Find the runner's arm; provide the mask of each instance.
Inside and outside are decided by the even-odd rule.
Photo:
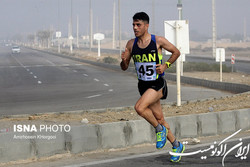
[[[172,53],[172,54],[168,60],[166,61],[170,63],[170,65],[174,63],[180,55],[180,51],[172,44],[165,38],[163,37],[158,36],[156,37],[158,48],[159,46],[160,52],[160,53],[162,52],[162,48],[163,48],[168,51]],[[162,74],[168,67],[165,63],[161,64],[157,64],[156,69],[156,70],[158,74]]]
[[[122,62],[121,60],[120,66],[123,71],[127,70],[129,65],[130,61],[132,54],[131,56],[132,50],[132,45],[130,45],[134,43],[133,42],[131,39],[130,41],[128,41],[126,46],[125,51],[123,51],[121,56]]]
[[[171,43],[165,38],[163,37],[158,36],[158,40],[156,41],[158,41],[161,48],[163,48],[168,51],[172,53],[172,54],[168,60],[168,63],[169,61],[172,65],[175,62],[180,55],[180,51]]]

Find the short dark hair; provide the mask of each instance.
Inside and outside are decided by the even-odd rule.
[[[146,22],[149,23],[149,16],[144,12],[140,12],[136,13],[133,17],[133,20],[141,20]]]

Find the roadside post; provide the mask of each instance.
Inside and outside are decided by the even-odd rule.
[[[73,53],[73,39],[74,39],[72,35],[69,36],[70,44],[70,53]]]
[[[232,69],[232,73],[234,70],[235,58],[235,54],[232,54],[231,57],[231,61]]]
[[[187,20],[174,20],[172,21],[166,21],[164,22],[165,32],[165,38],[170,42],[176,46],[176,48],[180,50],[181,54],[189,54],[190,51],[189,46],[189,25]],[[177,91],[177,106],[181,106],[181,63],[181,58],[179,57],[176,61],[176,73]],[[167,51],[166,50],[166,55],[171,55],[171,53]]]
[[[56,33],[56,37],[58,40],[58,53],[60,53],[60,43],[59,39],[61,38],[61,31],[57,31]]]
[[[94,33],[94,39],[98,41],[98,57],[102,56],[101,55],[100,48],[100,41],[104,39],[105,38],[104,34],[100,33],[96,33],[95,35]]]
[[[222,62],[225,62],[225,49],[223,48],[216,48],[216,62],[220,62],[220,82],[222,82]]]

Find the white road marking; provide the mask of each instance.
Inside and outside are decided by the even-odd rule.
[[[52,62],[51,61],[46,59],[47,62],[53,66],[56,66],[56,64]]]
[[[98,95],[94,95],[86,97],[86,98],[90,99],[91,98],[102,96],[102,94],[96,94]]]
[[[109,89],[109,92],[113,92],[113,89]]]
[[[17,58],[12,55],[10,56],[13,57],[19,65],[20,65],[25,68],[25,67]]]
[[[45,65],[35,65],[35,67],[43,67]]]
[[[37,78],[37,76],[34,76],[34,78]]]
[[[38,84],[42,84],[42,82],[40,81],[38,81]]]
[[[87,74],[82,74],[86,77],[89,75]]]
[[[99,81],[96,77],[94,80],[98,82],[99,82]]]
[[[77,73],[78,71],[77,70],[73,70],[73,72]]]
[[[33,72],[30,72],[31,75],[33,75]]]
[[[31,70],[27,69],[25,70],[29,71]]]
[[[107,84],[105,84],[103,85],[108,87],[110,85]]]
[[[8,66],[11,68],[16,68],[21,66]],[[2,68],[4,68],[3,66]]]
[[[62,66],[69,66],[69,64],[62,64]]]

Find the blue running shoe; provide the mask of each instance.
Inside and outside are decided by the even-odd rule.
[[[163,129],[162,131],[156,133],[157,140],[156,144],[156,148],[158,149],[162,149],[166,144],[166,139],[168,132],[169,131],[165,128],[166,127],[162,125]]]
[[[185,146],[179,142],[179,147],[175,148],[175,147],[172,148],[172,152],[179,153],[183,153],[185,149]],[[179,162],[181,160],[181,156],[176,156],[172,155],[170,159],[172,162]]]

